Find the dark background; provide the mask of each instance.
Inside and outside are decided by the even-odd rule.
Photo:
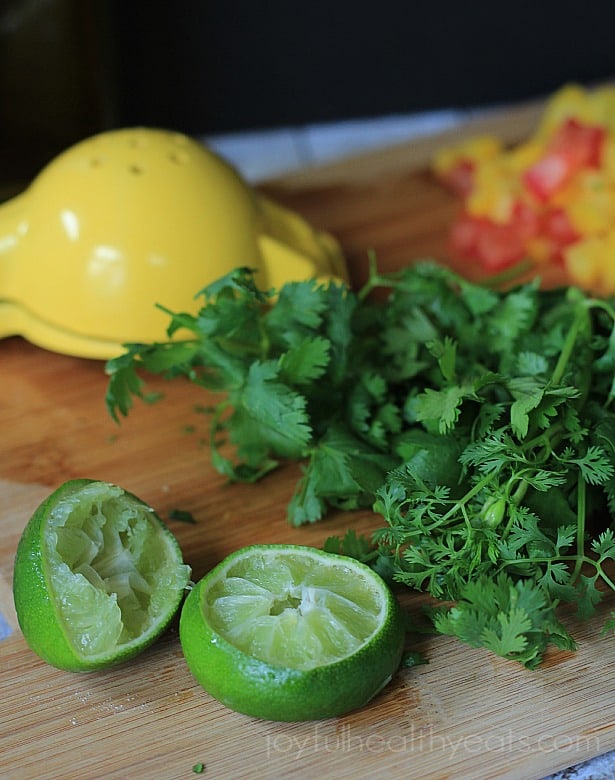
[[[137,124],[165,127],[199,135],[428,110],[500,103],[542,96],[571,80],[589,84],[615,76],[615,2],[539,2],[418,2],[394,0],[366,3],[329,0],[178,0],[171,2],[133,0],[0,0],[0,160],[3,179],[29,178],[59,151],[89,134],[114,127]]]

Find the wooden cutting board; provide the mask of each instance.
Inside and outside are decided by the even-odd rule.
[[[352,527],[364,532],[381,524],[368,512],[339,515],[299,530],[288,525],[284,512],[299,474],[299,465],[289,464],[257,485],[228,485],[212,468],[206,443],[208,422],[194,407],[208,404],[206,393],[186,383],[153,381],[153,388],[165,390],[168,400],[153,406],[139,405],[119,427],[110,420],[103,405],[106,382],[102,363],[51,354],[14,337],[0,343],[0,612],[13,624],[14,634],[0,643],[0,777],[10,780],[33,778],[175,779],[193,777],[192,766],[203,761],[205,778],[310,778],[405,777],[433,780],[536,779],[615,748],[615,705],[610,687],[615,675],[615,640],[599,633],[603,615],[615,606],[610,596],[599,619],[583,624],[566,621],[580,644],[577,654],[550,651],[542,668],[533,672],[445,637],[411,637],[411,645],[429,660],[424,666],[402,671],[372,704],[359,712],[319,723],[281,724],[262,722],[229,711],[208,696],[191,678],[181,654],[176,627],[135,661],[106,673],[75,675],[47,667],[28,650],[17,627],[11,597],[12,560],[21,531],[37,504],[54,488],[69,478],[90,477],[116,482],[151,504],[166,519],[174,508],[189,511],[197,521],[194,525],[168,520],[197,579],[236,547],[255,542],[292,542],[320,546],[328,536]],[[424,168],[434,141],[400,147],[273,182],[262,189],[337,235],[347,254],[353,280],[365,278],[367,250],[374,248],[384,269],[398,267],[420,257],[444,257],[445,233],[456,206]],[[538,112],[532,105],[506,117],[494,117],[488,127],[522,137]],[[405,592],[401,600],[411,613],[420,611],[421,596]]]

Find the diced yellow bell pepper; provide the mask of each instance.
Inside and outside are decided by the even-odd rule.
[[[612,183],[608,182],[599,170],[587,170],[578,174],[573,181],[559,194],[553,199],[554,205],[564,206],[574,228],[582,235],[594,233],[602,234],[610,230],[615,224],[615,188]]]
[[[615,228],[602,236],[592,235],[568,247],[564,253],[564,261],[566,269],[573,283],[585,288],[590,288],[600,292],[604,295],[613,295],[615,291]]]
[[[530,166],[539,160],[544,151],[544,146],[535,139],[531,139],[505,152],[503,162],[509,170],[517,175],[519,175]]]
[[[460,162],[469,161],[477,163],[496,158],[502,152],[502,144],[497,138],[490,136],[476,136],[460,142],[452,146],[443,148],[436,153],[432,162],[432,170],[438,175],[444,174]]]
[[[589,98],[596,114],[596,122],[607,127],[610,132],[615,130],[615,87],[611,86],[605,86],[594,90],[588,93]]]
[[[550,261],[552,256],[552,245],[546,238],[537,237],[537,238],[529,240],[527,244],[527,251],[528,257],[538,264],[544,264]]]
[[[611,184],[615,185],[615,138],[610,135],[606,139],[603,150],[601,169],[606,180]]]
[[[599,122],[599,111],[584,88],[576,84],[567,84],[554,93],[548,101],[534,136],[538,141],[545,142],[566,119],[573,117],[583,122],[592,123]]]
[[[594,235],[583,239],[567,248],[563,254],[565,267],[572,281],[582,287],[596,287],[600,278],[600,271],[607,254],[607,250],[604,237]]]
[[[518,175],[505,156],[484,163],[475,170],[474,177],[474,186],[466,201],[467,212],[475,216],[486,216],[498,223],[504,223],[509,220],[515,203],[524,197]]]

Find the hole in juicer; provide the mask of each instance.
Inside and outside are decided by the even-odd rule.
[[[178,165],[182,165],[188,163],[189,157],[187,153],[183,151],[174,150],[168,155],[168,159],[173,163]]]

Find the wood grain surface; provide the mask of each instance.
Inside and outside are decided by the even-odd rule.
[[[534,780],[615,748],[615,704],[609,687],[615,673],[615,641],[600,634],[603,615],[615,606],[609,596],[598,619],[578,625],[573,617],[564,618],[580,644],[577,654],[550,651],[542,668],[533,672],[445,637],[409,637],[410,645],[424,654],[428,664],[401,671],[377,699],[359,712],[317,723],[282,724],[259,721],[226,710],[193,681],[181,655],[176,626],[138,659],[108,672],[78,675],[52,669],[30,653],[17,627],[11,597],[12,562],[20,533],[37,504],[54,488],[71,477],[91,477],[118,483],[155,507],[176,534],[196,580],[236,547],[255,542],[293,542],[320,546],[329,535],[344,532],[350,525],[363,532],[380,524],[369,512],[338,514],[321,523],[297,529],[288,525],[284,511],[300,472],[298,464],[288,464],[257,485],[228,485],[211,467],[207,445],[207,419],[195,409],[211,400],[202,390],[183,382],[152,381],[152,388],[165,391],[167,400],[152,406],[139,404],[119,427],[109,418],[103,405],[106,382],[102,363],[48,353],[16,337],[0,342],[0,610],[16,630],[0,647],[0,777],[10,780],[33,778],[177,779],[194,777],[193,765],[203,762],[205,778],[348,778],[371,777],[431,780]],[[268,184],[263,190],[337,236],[345,250],[355,284],[365,277],[367,251],[374,248],[384,269],[394,268],[422,257],[445,258],[446,229],[456,205],[431,178],[414,144]],[[423,597],[405,591],[400,597],[411,614],[420,611]],[[167,520],[174,508],[191,512],[197,524]],[[527,108],[524,130],[536,110]]]

